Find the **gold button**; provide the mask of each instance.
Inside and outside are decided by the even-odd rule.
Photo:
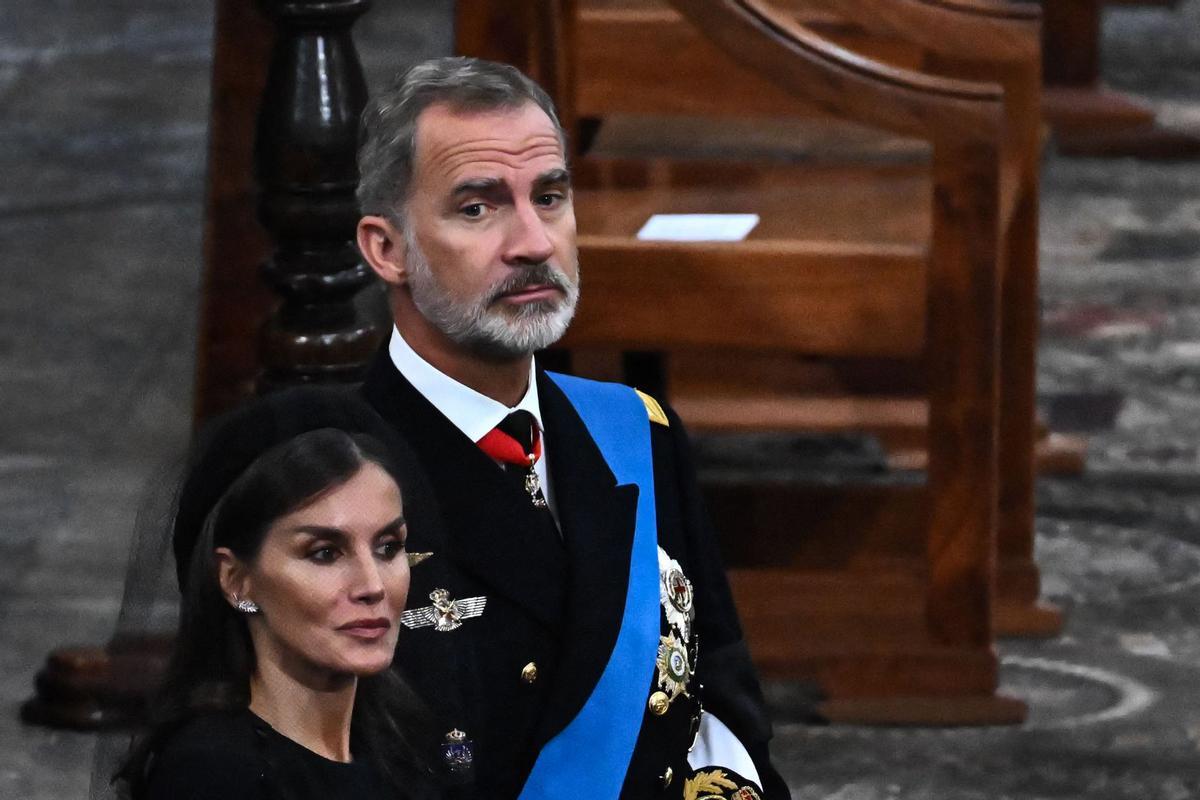
[[[668,766],[661,777],[663,788],[669,787],[673,780],[674,774],[672,768]]]
[[[653,714],[660,716],[666,713],[670,705],[670,701],[668,697],[664,692],[656,691],[649,697],[648,707]]]
[[[532,684],[537,680],[538,674],[538,669],[535,662],[530,662],[525,665],[521,672],[521,677],[524,682],[528,684]]]

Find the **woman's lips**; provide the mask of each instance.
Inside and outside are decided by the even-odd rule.
[[[358,638],[367,639],[377,639],[385,635],[391,627],[391,623],[384,618],[356,620],[339,627],[338,630]]]

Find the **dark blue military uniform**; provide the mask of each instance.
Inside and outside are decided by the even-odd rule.
[[[486,596],[485,612],[449,632],[429,626],[402,633],[397,665],[434,708],[447,730],[460,729],[473,744],[472,796],[490,799],[517,797],[543,745],[564,728],[581,709],[603,671],[618,632],[626,594],[637,487],[619,485],[565,394],[543,373],[538,373],[538,393],[561,536],[546,534],[544,516],[498,466],[404,379],[384,350],[373,365],[363,388],[364,396],[409,442],[429,475],[444,523],[442,530],[411,534],[409,551],[435,554],[414,572],[408,607],[425,606],[432,591],[444,588],[454,600]],[[645,716],[621,794],[627,798],[680,797],[701,706],[725,723],[751,754],[768,800],[788,797],[786,785],[770,765],[767,750],[770,731],[757,679],[743,640],[713,534],[703,511],[683,427],[668,409],[669,424],[651,424],[659,546],[680,565],[694,588],[696,668],[685,695],[676,696],[666,709],[650,701],[658,685],[646,686]]]

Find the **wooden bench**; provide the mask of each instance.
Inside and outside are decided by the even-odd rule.
[[[881,165],[850,162],[823,165],[619,155],[606,152],[603,126],[576,164],[581,259],[587,274],[587,295],[567,342],[573,347],[701,353],[710,370],[719,350],[893,361],[918,365],[923,398],[914,408],[888,400],[858,410],[928,419],[928,462],[925,486],[874,488],[870,511],[830,517],[820,532],[805,525],[815,517],[792,485],[709,486],[709,496],[738,566],[732,577],[755,657],[766,674],[815,678],[832,693],[827,712],[835,718],[886,721],[1015,721],[1021,705],[997,696],[992,642],[999,457],[1022,463],[1032,485],[1032,350],[1027,350],[1027,398],[1020,447],[997,451],[1001,326],[1032,326],[1036,295],[1036,160],[1022,161],[1005,117],[1015,109],[998,86],[947,80],[884,66],[832,45],[789,16],[753,1],[674,3],[660,18],[678,35],[680,19],[696,27],[686,46],[636,38],[637,50],[656,55],[624,70],[644,76],[610,78],[612,101],[637,104],[656,114],[686,103],[686,113],[758,103],[758,116],[815,108],[924,145],[928,160]],[[588,46],[573,3],[531,7],[526,22],[542,26],[525,38],[471,35],[494,30],[485,4],[459,4],[459,42],[480,44],[484,56],[512,46],[529,58],[525,65],[555,89],[568,123],[593,115],[584,68]],[[813,410],[789,397],[690,397],[671,391],[670,399],[699,427],[777,428]],[[763,219],[745,243],[645,243],[633,236],[651,212],[757,212]],[[1036,75],[1036,19],[1006,12],[991,18],[954,17],[959,26],[1024,26],[1026,35],[1009,37],[1011,74]],[[925,24],[942,10],[906,0],[870,5],[893,28]],[[1033,282],[1017,261],[1033,247]],[[1032,496],[1027,492],[1025,536],[1031,548]],[[859,508],[838,489],[842,511]],[[646,99],[637,90],[644,85],[664,96]]]
[[[633,175],[636,162],[669,162],[690,151],[692,158],[805,162],[796,172],[813,172],[819,160],[826,175],[810,182],[809,215],[822,217],[810,235],[852,242],[863,238],[863,220],[871,219],[876,243],[905,244],[922,241],[929,222],[907,198],[921,195],[928,157],[924,144],[840,122],[729,58],[673,8],[644,0],[587,0],[562,9],[557,25],[574,58],[546,57],[544,36],[523,38],[512,29],[497,36],[497,19],[513,20],[512,6],[469,1],[459,5],[459,51],[516,61],[554,83],[556,74],[574,76],[558,90],[584,142],[581,181],[594,180],[598,162]],[[1003,452],[998,629],[1008,635],[1050,635],[1060,630],[1060,615],[1038,603],[1039,577],[1033,559],[1033,471],[1026,448],[1032,434],[1039,468],[1081,471],[1085,444],[1076,438],[1028,432],[1034,417],[1036,321],[1038,160],[1040,156],[1037,10],[989,2],[942,4],[874,2],[788,0],[788,11],[842,44],[902,66],[999,80],[1006,90],[1005,197],[1001,206],[1006,256],[1003,350],[1006,401],[1001,412]],[[922,365],[893,358],[802,360],[772,354],[722,353],[718,340],[701,356],[674,354],[667,365],[671,399],[697,431],[767,427],[816,431],[867,430],[882,440],[895,467],[924,467],[927,412],[920,393]],[[545,7],[521,20],[525,31],[546,25]],[[655,52],[669,70],[647,70],[640,53]],[[806,521],[817,527],[828,518],[822,514]],[[840,184],[833,195],[823,191],[831,180]],[[876,502],[881,495],[874,490],[861,502]],[[597,370],[594,353],[583,368]]]

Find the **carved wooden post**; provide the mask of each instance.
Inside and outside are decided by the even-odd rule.
[[[360,378],[378,343],[380,330],[357,309],[353,298],[373,279],[353,243],[358,213],[354,192],[357,182],[356,152],[358,122],[368,93],[350,31],[355,19],[368,9],[368,0],[263,0],[262,7],[276,26],[276,38],[258,122],[255,150],[256,173],[262,192],[258,214],[276,246],[264,269],[265,280],[283,299],[262,329],[259,392],[298,383],[355,381]]]
[[[351,24],[368,8],[368,0],[263,0],[262,7],[277,29],[258,119],[254,161],[261,190],[259,217],[274,241],[274,253],[263,268],[268,282],[283,299],[262,330],[260,390],[301,382],[356,380],[373,353],[380,331],[357,311],[353,298],[372,279],[354,247],[357,125],[366,97],[365,81],[350,35]],[[37,695],[21,708],[27,722],[81,730],[137,724],[163,669],[170,644],[169,637],[118,633],[106,647],[62,647],[51,653],[36,680]],[[237,216],[244,206],[236,175],[238,138],[248,129],[243,116],[252,109],[245,96],[247,85],[261,80],[261,73],[244,75],[261,63],[257,37],[263,34],[256,14],[240,0],[225,0],[218,7],[214,85],[214,128],[222,153],[209,159],[219,174],[212,177],[207,224],[225,226],[209,233],[209,257],[218,259],[260,245],[249,232],[253,225]],[[230,405],[240,393],[235,379],[244,360],[235,338],[229,337],[225,318],[204,327],[197,412],[202,416]],[[214,314],[253,314],[258,299],[215,290],[245,287],[225,273],[206,283],[206,305],[218,306]],[[214,360],[234,354],[232,367]],[[233,333],[244,327],[238,319]]]

